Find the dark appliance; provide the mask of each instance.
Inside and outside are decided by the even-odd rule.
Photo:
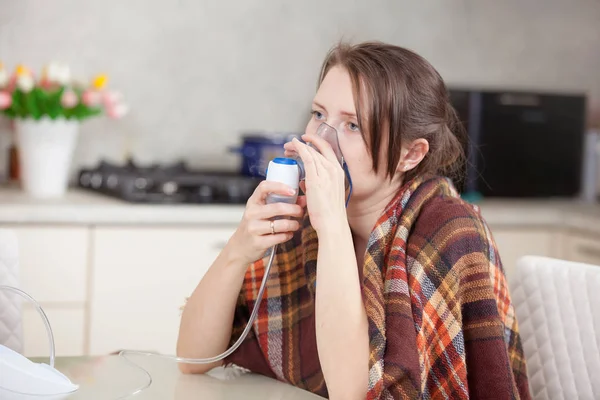
[[[171,165],[164,165],[138,166],[131,160],[123,165],[117,165],[103,161],[97,167],[81,170],[78,176],[78,187],[133,203],[172,204],[245,204],[259,183],[261,179],[244,176],[234,173],[216,171],[192,170],[183,163],[178,163]]]
[[[228,150],[241,155],[240,164],[240,173],[245,176],[264,178],[269,161],[275,158],[284,156],[284,144],[292,140],[293,137],[300,138],[301,134],[289,133],[263,133],[258,132],[254,133],[248,133],[241,136],[242,144],[238,147],[232,147]]]
[[[451,101],[465,127],[468,137],[467,151],[466,178],[459,189],[464,193],[473,193],[486,197],[538,198],[543,197],[573,197],[580,194],[586,118],[586,95],[511,91],[450,89]]]

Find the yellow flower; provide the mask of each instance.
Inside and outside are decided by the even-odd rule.
[[[98,90],[102,89],[106,86],[108,79],[107,75],[103,74],[100,74],[95,77],[92,81],[92,87]]]
[[[22,65],[18,65],[16,68],[15,74],[19,77],[24,76],[28,76],[32,75],[30,69],[25,66],[21,64]]]

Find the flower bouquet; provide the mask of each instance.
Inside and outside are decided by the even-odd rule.
[[[97,75],[88,83],[72,80],[69,66],[58,63],[51,63],[44,68],[39,78],[26,66],[20,65],[10,75],[0,62],[0,114],[14,120],[15,136],[20,165],[22,187],[34,197],[59,197],[64,194],[68,186],[69,169],[79,130],[79,126],[82,121],[103,114],[115,119],[120,118],[126,114],[127,108],[118,92],[107,90],[107,75]]]

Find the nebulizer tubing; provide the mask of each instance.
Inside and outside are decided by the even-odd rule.
[[[224,352],[214,357],[202,358],[188,358],[134,350],[121,350],[118,355],[135,367],[141,370],[147,378],[145,383],[127,394],[114,400],[122,400],[138,394],[150,387],[153,381],[151,374],[142,367],[127,358],[127,355],[134,355],[158,357],[168,359],[179,363],[194,364],[210,364],[224,359],[233,353],[243,343],[250,331],[257,317],[258,311],[261,303],[277,249],[277,245],[273,245],[271,249],[269,258],[253,310],[247,323],[240,336],[232,346]],[[55,354],[55,345],[52,330],[48,319],[39,303],[32,297],[23,291],[19,289],[9,286],[0,286],[0,289],[9,290],[22,296],[35,305],[36,309],[40,314],[46,326],[50,348],[50,366],[54,368]],[[322,123],[317,132],[327,132],[329,127],[333,130],[334,136],[328,140],[337,156],[348,181],[348,188],[349,192],[345,204],[347,208],[352,192],[352,182],[348,167],[341,152],[337,138],[337,131],[329,125]],[[300,167],[293,179],[300,180],[305,178],[300,173]],[[331,143],[334,138],[336,143]]]
[[[55,358],[55,345],[53,333],[49,320],[43,309],[39,303],[30,295],[22,290],[15,287],[10,286],[6,285],[0,285],[0,291],[4,290],[18,295],[27,300],[34,305],[37,311],[41,317],[44,323],[48,337],[50,354],[49,355],[49,366],[54,368]]]

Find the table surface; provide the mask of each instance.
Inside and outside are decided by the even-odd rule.
[[[127,359],[116,355],[97,357],[58,357],[55,362],[55,368],[67,376],[75,384],[79,385],[78,391],[66,398],[70,400],[84,399],[89,400],[116,400],[134,392],[148,383],[147,375],[137,365],[146,370],[152,377],[152,385],[130,399],[165,400],[175,399],[180,400],[215,399],[224,400],[230,399],[263,400],[285,399],[290,400],[315,400],[323,398],[311,393],[281,382],[260,375],[227,373],[223,368],[218,368],[205,375],[185,375],[179,372],[176,362],[164,358],[127,355]],[[39,360],[34,360],[38,362],[48,362]]]

